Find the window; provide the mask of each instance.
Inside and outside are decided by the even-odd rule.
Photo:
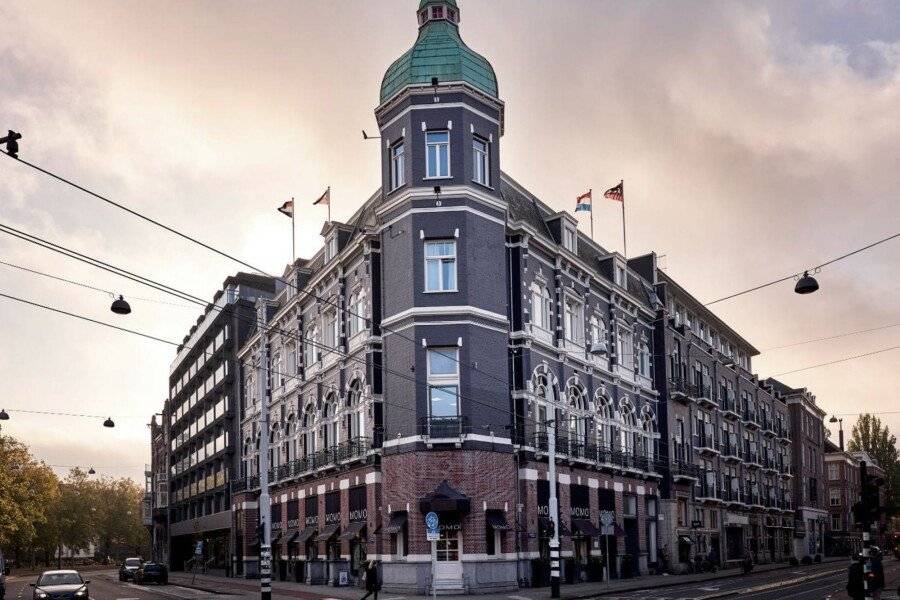
[[[339,335],[338,330],[338,322],[336,312],[332,311],[327,313],[324,318],[324,343],[327,348],[335,348],[337,347]]]
[[[436,19],[440,19],[443,18],[443,7],[441,6],[436,6],[432,7],[432,18]]]
[[[619,286],[626,287],[627,283],[627,277],[625,268],[621,265],[616,264],[615,273],[615,281]]]
[[[426,178],[443,178],[450,177],[449,148],[449,132],[445,131],[426,132]]]
[[[456,291],[456,241],[433,241],[425,243],[425,292],[451,292]]]
[[[839,479],[839,468],[838,464],[832,463],[828,465],[828,478],[833,481]]]
[[[626,517],[637,517],[637,501],[636,496],[626,494],[623,497],[623,515]]]
[[[306,330],[306,342],[304,346],[304,363],[306,366],[310,366],[321,359],[321,350],[319,346],[319,332],[318,327],[312,327]]]
[[[633,332],[623,325],[619,325],[617,339],[617,351],[618,363],[624,367],[634,364],[633,337]]]
[[[390,147],[390,174],[391,190],[395,189],[405,184],[405,147],[403,142],[399,142]]]
[[[584,322],[583,307],[582,303],[568,297],[564,302],[564,318],[565,336],[568,341],[579,343],[584,340]]]
[[[532,321],[533,325],[548,331],[552,329],[551,324],[551,301],[550,294],[547,288],[534,283],[532,286]]]
[[[441,348],[427,350],[427,364],[429,399],[429,413],[431,417],[455,417],[459,415],[458,394],[459,389],[458,350],[454,348]]]
[[[650,377],[650,355],[649,348],[646,342],[641,342],[638,355],[638,369],[641,376]]]
[[[837,506],[841,505],[841,501],[840,490],[839,488],[829,488],[829,506]]]
[[[575,229],[568,227],[563,227],[563,246],[567,249],[573,253],[577,251],[577,235]]]
[[[489,178],[489,172],[490,168],[489,159],[488,143],[477,137],[473,139],[473,181],[486,186],[490,185]]]
[[[839,514],[831,514],[831,529],[834,531],[842,531],[841,515]]]

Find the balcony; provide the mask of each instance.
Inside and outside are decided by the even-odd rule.
[[[760,424],[764,436],[771,438],[777,437],[777,434],[774,428],[774,422],[768,419],[762,419]]]
[[[718,408],[718,404],[715,399],[713,393],[711,385],[701,385],[697,387],[697,395],[694,397],[699,405],[706,408]]]
[[[694,443],[695,447],[700,454],[706,456],[716,456],[720,453],[717,446],[717,442],[713,434],[707,432],[703,432],[694,438],[695,442]]]
[[[758,469],[762,468],[759,456],[754,452],[750,451],[746,451],[744,455],[744,460],[746,464],[749,469]]]
[[[438,417],[434,416],[425,418],[420,421],[420,435],[432,439],[459,439],[465,434],[469,432],[467,418],[463,416],[450,416]]]
[[[731,505],[740,506],[744,505],[745,492],[739,487],[723,491],[723,499],[727,503]]]
[[[739,463],[742,459],[740,450],[738,446],[730,441],[726,441],[721,446],[721,455],[723,460],[730,463]]]
[[[732,398],[728,398],[727,396],[719,396],[719,407],[723,414],[723,417],[727,420],[733,421],[737,420],[741,417],[737,411],[736,401]]]
[[[693,399],[697,394],[697,387],[686,380],[682,379],[679,379],[670,381],[669,392],[670,397],[673,401],[680,402],[684,404],[690,404]]]
[[[680,461],[676,461],[671,466],[671,471],[674,482],[689,482],[698,481],[700,477],[700,471],[699,466],[688,462]]]
[[[786,445],[791,443],[791,439],[789,431],[785,428],[779,428],[776,432],[777,439],[780,444]]]
[[[759,430],[760,426],[758,420],[758,416],[756,412],[748,409],[744,409],[741,414],[742,419],[746,428],[752,430]]]

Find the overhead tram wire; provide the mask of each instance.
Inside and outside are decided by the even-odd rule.
[[[818,338],[811,339],[793,343],[761,349],[761,352],[765,352],[782,349],[794,347],[805,344],[842,338],[854,335],[878,331],[898,327],[900,327],[900,323],[894,323],[881,326],[859,330]]]
[[[849,257],[869,249],[880,244],[885,243],[894,239],[900,237],[900,232],[876,241],[865,246],[829,260],[808,270],[809,271],[815,271]],[[797,274],[791,274],[782,278],[722,297],[704,304],[705,306],[709,306],[724,301],[749,293],[780,283],[790,280],[795,278]]]
[[[869,352],[842,358],[822,363],[771,375],[771,377],[777,377],[831,365],[856,359],[874,355],[900,349],[900,345],[884,348]]]
[[[0,232],[4,232],[34,244],[131,280],[141,284],[196,304],[201,307],[205,307],[209,304],[203,299],[173,287],[121,268],[106,262],[78,252],[25,232],[0,223]],[[304,336],[299,337],[293,332],[268,325],[265,330],[278,333],[296,341],[308,343],[319,349],[329,352],[341,352]],[[512,414],[512,412],[459,394],[460,398],[496,411]],[[395,370],[383,367],[386,372],[419,384],[419,381]],[[342,353],[344,357],[366,366],[365,360]],[[244,322],[256,325],[256,319],[243,318]],[[211,307],[217,311],[223,308]]]
[[[24,409],[6,408],[8,412],[31,414],[50,416],[60,416],[86,418],[96,418],[101,419],[111,417],[133,419],[144,419],[145,417],[133,415],[124,415],[108,414],[100,415],[77,413],[63,412],[59,411],[41,410]]]
[[[312,297],[319,302],[342,310],[338,302],[321,296],[310,290],[302,290],[291,282],[283,278],[269,274],[264,270],[198,239],[89,189],[17,156],[13,156],[6,153],[0,153],[16,161],[102,201],[129,214],[165,230],[181,238],[198,245],[214,253],[263,275],[273,278],[294,289],[300,298]],[[416,339],[405,335],[400,331],[381,325],[381,329],[417,345]],[[489,373],[473,365],[472,369],[506,385],[508,380]],[[365,319],[364,315],[359,315],[348,309],[343,308],[350,316]],[[461,365],[461,361],[457,358],[448,356],[449,359]]]
[[[50,274],[20,265],[0,260],[0,264],[23,271],[52,279],[73,285],[103,293],[111,296],[115,298],[116,294],[112,291],[97,287],[81,282]],[[150,298],[146,298],[135,296],[129,294],[129,299],[150,302],[159,304],[184,308],[194,308],[191,306],[168,302]]]
[[[65,315],[147,338],[174,346],[185,348],[194,348],[188,345],[181,345],[175,342],[94,319],[6,294],[0,293],[0,297],[15,300],[36,307],[41,308]],[[367,366],[365,359],[360,357],[352,356],[345,352],[324,345],[316,341],[294,337],[291,331],[275,329],[269,327],[267,331],[274,331],[298,341],[307,341],[315,347],[324,351],[339,354],[345,359]],[[486,407],[497,413],[507,415],[516,416],[513,411],[492,405],[462,394],[456,396],[461,400]],[[401,372],[382,366],[385,372],[406,380],[416,385],[427,385],[427,381],[417,379]],[[295,374],[279,372],[269,368],[269,373],[301,381],[300,377]],[[415,413],[414,408],[382,400],[383,405],[404,409]],[[254,361],[238,361],[243,366],[256,366]],[[245,322],[257,323],[255,319],[244,319]],[[537,420],[531,419],[525,420],[536,424]]]

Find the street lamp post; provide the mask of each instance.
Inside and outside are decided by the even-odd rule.
[[[840,419],[833,415],[829,420],[830,423],[839,423],[839,445],[840,451],[844,452],[844,435],[842,427],[842,417]]]
[[[556,420],[552,418],[549,422],[548,457],[549,485],[549,497],[548,506],[552,528],[552,533],[550,541],[551,579],[551,598],[560,598],[560,552],[558,506],[558,500],[556,490],[557,477],[556,472]]]
[[[271,507],[269,491],[269,435],[268,388],[268,344],[266,328],[266,302],[260,299],[257,306],[257,325],[259,333],[259,347],[257,371],[260,406],[259,420],[260,442],[259,450],[260,490],[259,502],[260,534],[260,555],[259,559],[261,592],[261,600],[271,600],[272,595],[271,582]]]

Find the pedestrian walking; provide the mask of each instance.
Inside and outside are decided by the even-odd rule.
[[[366,564],[365,571],[365,581],[366,593],[360,600],[366,600],[371,595],[374,600],[378,600],[378,592],[380,588],[377,565],[377,561],[373,560],[369,560]]]

